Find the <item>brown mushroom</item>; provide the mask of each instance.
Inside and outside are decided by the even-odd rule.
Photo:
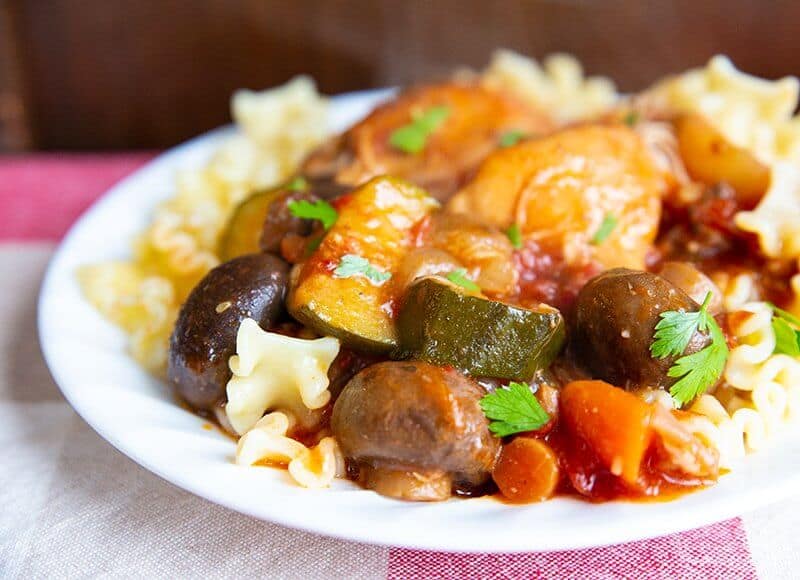
[[[590,280],[579,293],[576,303],[573,344],[581,362],[597,377],[621,387],[633,389],[643,387],[668,388],[677,380],[666,373],[677,357],[654,358],[650,351],[656,325],[660,319],[660,314],[667,311],[697,311],[701,307],[682,290],[664,278],[651,273],[620,268],[608,271]],[[685,354],[699,351],[709,343],[710,338],[696,331],[688,343]]]
[[[180,396],[191,406],[200,410],[212,410],[214,406],[225,398],[225,387],[231,375],[227,360],[235,353],[236,334],[243,318],[251,318],[267,329],[283,311],[283,303],[287,285],[288,265],[280,258],[267,254],[249,254],[224,263],[211,270],[192,291],[182,308],[171,337],[168,368],[168,379]]]
[[[691,262],[683,262],[671,261],[664,263],[658,274],[681,289],[698,304],[702,303],[710,291],[712,296],[707,309],[712,314],[717,314],[723,311],[723,299],[722,292],[711,279],[699,270]]]
[[[429,501],[448,499],[452,492],[469,493],[479,490],[488,480],[500,447],[499,442],[488,430],[488,421],[479,407],[479,400],[485,392],[476,382],[453,369],[437,367],[426,362],[385,362],[373,365],[362,371],[349,382],[335,403],[332,418],[332,430],[351,467],[357,470],[361,484],[384,495],[408,500]]]

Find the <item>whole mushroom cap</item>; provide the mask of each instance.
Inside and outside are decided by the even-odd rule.
[[[500,447],[500,441],[490,433],[487,420],[478,403],[485,392],[477,383],[454,369],[437,367],[426,362],[379,362],[363,370],[348,383],[335,403],[332,418],[332,430],[345,456],[351,461],[370,470],[407,471],[424,478],[426,473],[445,474],[456,484],[480,485],[488,479]]]

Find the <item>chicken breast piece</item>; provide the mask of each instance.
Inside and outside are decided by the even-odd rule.
[[[346,187],[358,185],[375,176],[387,174],[408,180],[425,189],[440,201],[445,200],[470,177],[482,160],[498,146],[503,135],[512,132],[520,136],[539,136],[553,130],[553,124],[548,116],[505,94],[470,83],[449,82],[412,88],[378,108],[344,134],[336,137],[311,154],[301,170],[310,181]],[[445,117],[427,137],[421,152],[408,152],[391,144],[392,134],[434,108],[446,108]]]
[[[484,161],[474,179],[452,198],[446,208],[448,212],[480,217],[489,224],[504,229],[516,222],[524,238],[531,238],[561,250],[567,262],[577,264],[595,261],[605,268],[620,267],[643,269],[645,256],[656,236],[661,210],[661,197],[667,186],[666,176],[656,167],[646,147],[634,131],[623,125],[598,125],[575,126],[548,136],[496,151]]]

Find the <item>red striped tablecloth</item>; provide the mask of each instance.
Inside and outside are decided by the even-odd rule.
[[[40,354],[35,329],[35,303],[42,274],[56,244],[79,214],[111,185],[152,157],[148,154],[113,155],[40,155],[0,158],[0,428],[0,577],[110,577],[454,578],[800,578],[800,500],[793,500],[746,516],[685,533],[613,547],[554,553],[505,554],[451,554],[372,546],[329,539],[267,523],[234,513],[177,489],[129,461],[96,435],[67,405],[49,375]]]

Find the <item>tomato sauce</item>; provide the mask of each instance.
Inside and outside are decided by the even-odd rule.
[[[592,263],[576,266],[567,264],[558,248],[547,247],[536,241],[528,240],[522,249],[514,253],[515,266],[519,276],[519,302],[523,305],[533,305],[545,303],[567,312],[574,302],[580,290],[587,281],[602,271],[600,264]]]
[[[685,261],[693,263],[697,268],[711,277],[721,273],[730,276],[745,274],[752,276],[759,298],[783,306],[787,306],[791,300],[792,294],[789,281],[798,270],[795,261],[769,259],[760,252],[756,236],[737,227],[735,223],[735,214],[748,208],[739,201],[730,187],[721,184],[707,189],[698,202],[688,207],[676,207],[665,203],[658,237],[654,247],[648,256],[647,269],[657,272],[665,261]]]

